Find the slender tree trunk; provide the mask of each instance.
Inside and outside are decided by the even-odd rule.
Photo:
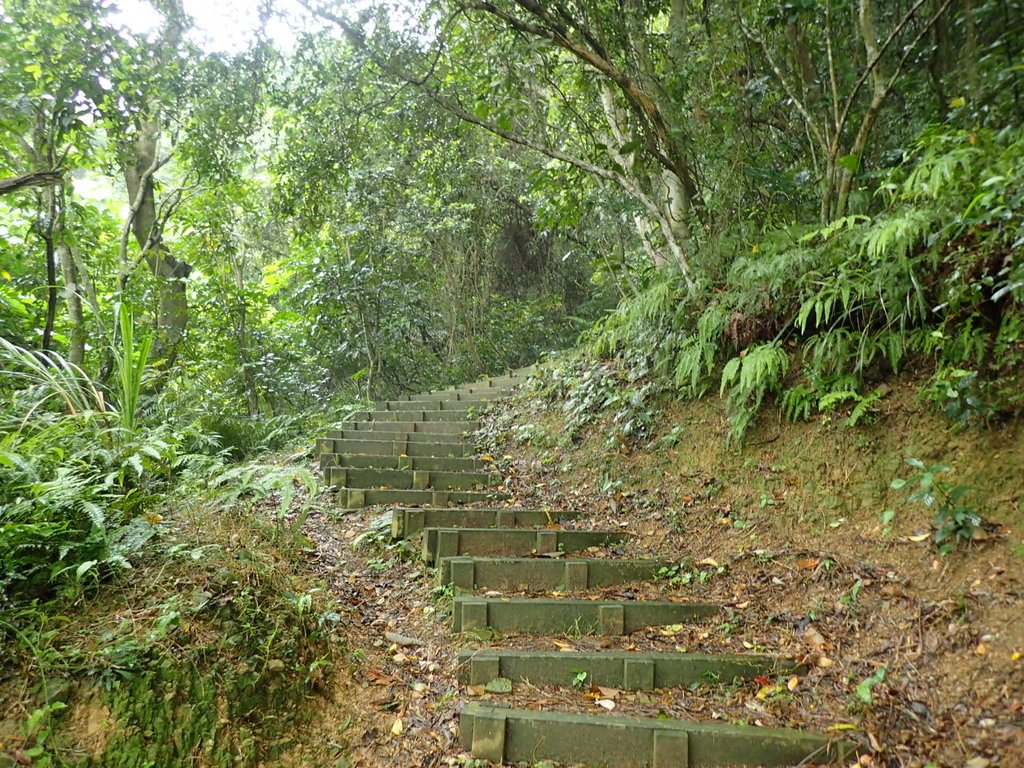
[[[57,214],[57,203],[53,188],[46,189],[42,195],[40,209],[40,216],[37,222],[40,236],[44,244],[46,264],[47,284],[47,305],[42,340],[42,350],[49,352],[52,348],[52,339],[55,322],[58,297],[57,292],[56,260],[54,240],[55,223]]]
[[[246,398],[249,417],[258,414],[260,409],[259,394],[252,368],[248,347],[249,341],[247,323],[247,305],[245,297],[245,285],[244,281],[245,265],[244,255],[234,266],[234,277],[235,285],[239,298],[236,328],[236,345]]]
[[[135,149],[134,163],[126,163],[123,169],[127,189],[135,212],[131,222],[132,232],[146,262],[157,281],[158,299],[156,326],[156,338],[151,355],[152,359],[164,362],[166,368],[173,367],[188,321],[187,280],[191,272],[191,265],[174,257],[163,241],[157,216],[152,169],[156,160],[160,130],[153,121],[143,121]]]

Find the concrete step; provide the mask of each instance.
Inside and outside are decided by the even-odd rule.
[[[357,454],[405,456],[414,458],[427,457],[471,457],[477,453],[476,447],[464,441],[450,440],[429,440],[428,436],[407,434],[396,435],[394,439],[379,439],[379,436],[364,432],[360,433],[351,432],[347,438],[325,438],[318,440],[318,449],[320,454]]]
[[[408,489],[423,490],[427,489],[444,490],[483,490],[501,483],[501,477],[492,473],[470,472],[454,472],[395,469],[386,469],[343,467],[330,467],[325,473],[328,484],[335,488],[378,488],[382,487],[399,490]]]
[[[487,528],[544,527],[562,520],[578,519],[583,514],[579,512],[561,512],[533,509],[501,509],[455,508],[453,509],[397,509],[393,511],[392,534],[394,538],[410,538],[421,533],[424,528]]]
[[[439,471],[458,472],[467,471],[488,472],[492,464],[470,457],[420,457],[389,455],[322,453],[319,458],[320,469],[326,470],[332,467],[345,467],[391,469],[407,469],[425,471]]]
[[[416,507],[426,506],[437,507],[448,507],[454,504],[469,504],[504,501],[511,498],[509,494],[498,492],[462,490],[384,490],[372,488],[342,488],[337,493],[338,502],[341,507],[351,509],[379,505],[406,505]]]
[[[349,432],[363,432],[372,431],[380,433],[412,433],[453,436],[458,436],[475,431],[480,424],[475,421],[460,420],[453,422],[425,422],[405,421],[397,422],[377,421],[354,421],[345,423],[342,431],[347,436]],[[327,436],[336,439],[340,437],[337,431],[329,432]]]
[[[492,390],[487,392],[480,392],[473,394],[462,392],[433,393],[405,396],[379,403],[377,407],[382,410],[445,410],[464,411],[469,408],[480,408],[507,394],[507,390]]]
[[[391,432],[349,429],[333,431],[328,434],[328,439],[339,440],[366,440],[405,441],[409,443],[457,443],[467,447],[467,452],[460,455],[474,455],[477,451],[471,443],[460,439],[460,434],[443,434],[423,432]],[[342,453],[349,452],[343,449],[332,451]]]
[[[787,729],[775,729],[719,723],[698,723],[675,720],[631,718],[608,715],[590,715],[511,709],[473,703],[466,706],[460,714],[460,738],[462,747],[477,758],[500,764],[535,764],[546,760],[595,768],[697,768],[733,766],[790,766],[845,761],[855,757],[853,745],[819,734]]]
[[[736,681],[761,676],[772,678],[782,675],[802,674],[806,669],[793,661],[765,655],[739,654],[646,653],[626,651],[545,651],[487,648],[463,650],[459,652],[457,673],[460,683],[474,685],[485,684],[498,677],[540,685],[571,686],[580,673],[585,673],[585,684],[628,690],[649,690],[710,684],[730,684]]]
[[[510,394],[513,388],[510,386],[494,387],[471,386],[456,389],[422,393],[396,398],[396,400],[415,403],[427,401],[470,402],[492,401]]]
[[[588,531],[458,528],[424,528],[423,533],[422,555],[425,561],[433,563],[442,558],[462,555],[485,556],[507,556],[511,557],[564,552],[577,552],[593,546],[601,547],[625,542],[630,535],[617,531]]]
[[[498,558],[444,557],[439,560],[438,579],[441,584],[452,584],[456,589],[469,592],[479,589],[488,589],[512,591],[528,591],[533,590],[578,592],[625,583],[654,580],[659,568],[671,567],[671,561],[630,559],[562,558]]]
[[[503,633],[593,635],[619,635],[628,634],[648,626],[660,626],[693,622],[715,615],[719,609],[713,604],[658,601],[619,601],[516,598],[481,598],[473,596],[455,596],[453,603],[453,632],[488,629]]]
[[[405,410],[382,410],[366,411],[354,413],[349,421],[388,422],[452,422],[467,421],[467,409],[457,410],[437,410],[407,409]]]

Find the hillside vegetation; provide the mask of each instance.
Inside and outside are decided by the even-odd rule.
[[[346,759],[344,743],[303,757],[295,729],[340,691],[350,653],[324,582],[309,566],[308,515],[330,513],[331,499],[307,466],[312,437],[376,400],[453,384],[552,358],[530,393],[551,408],[566,442],[544,445],[550,465],[579,441],[613,456],[589,482],[611,498],[627,480],[614,462],[652,462],[703,435],[693,471],[715,478],[738,461],[775,464],[762,446],[882,453],[849,472],[861,479],[818,494],[843,457],[801,469],[792,481],[809,489],[796,508],[775,509],[782,524],[823,534],[881,528],[916,537],[940,570],[1000,547],[1000,568],[1019,569],[1018,431],[1024,394],[1024,64],[1024,7],[1008,0],[719,0],[418,2],[244,4],[228,19],[210,4],[152,0],[121,9],[105,0],[0,0],[0,681],[0,761],[40,765],[193,765],[197,759],[236,765]],[[780,489],[736,469],[730,494],[774,508]],[[892,440],[905,417],[914,421],[904,445]],[[906,524],[896,498],[920,510]]]

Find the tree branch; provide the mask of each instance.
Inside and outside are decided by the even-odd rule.
[[[59,185],[63,181],[64,171],[61,167],[50,170],[40,170],[6,178],[0,178],[0,195],[12,193],[24,189]]]

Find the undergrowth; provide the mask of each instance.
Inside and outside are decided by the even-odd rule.
[[[610,415],[612,441],[644,438],[657,418],[657,395],[669,389],[684,400],[717,390],[727,400],[731,441],[741,443],[766,402],[776,402],[791,421],[843,414],[852,426],[872,419],[887,378],[910,367],[932,373],[921,395],[962,425],[984,425],[1019,413],[1024,395],[1021,364],[1024,359],[1024,263],[1019,256],[1024,240],[1024,189],[1019,182],[1019,169],[1024,163],[1024,133],[1020,129],[992,130],[934,127],[921,134],[903,162],[880,187],[875,213],[846,216],[825,226],[795,224],[768,232],[745,253],[735,255],[724,284],[688,289],[680,276],[661,272],[637,296],[628,298],[584,336],[583,354],[556,367],[536,391],[564,401],[571,431]]]
[[[0,765],[9,758],[19,764],[91,766],[187,766],[201,756],[205,765],[239,766],[275,760],[288,750],[290,735],[310,708],[305,705],[330,674],[339,645],[332,633],[339,619],[295,566],[305,542],[300,529],[321,488],[311,472],[265,455],[268,446],[283,446],[301,430],[299,417],[273,419],[250,431],[237,450],[197,420],[176,417],[150,385],[149,340],[135,328],[128,308],[118,309],[118,333],[109,346],[115,364],[110,383],[102,382],[55,354],[31,352],[0,338],[0,396],[4,402],[0,433],[0,675]],[[262,456],[239,465],[233,459],[241,453]]]

